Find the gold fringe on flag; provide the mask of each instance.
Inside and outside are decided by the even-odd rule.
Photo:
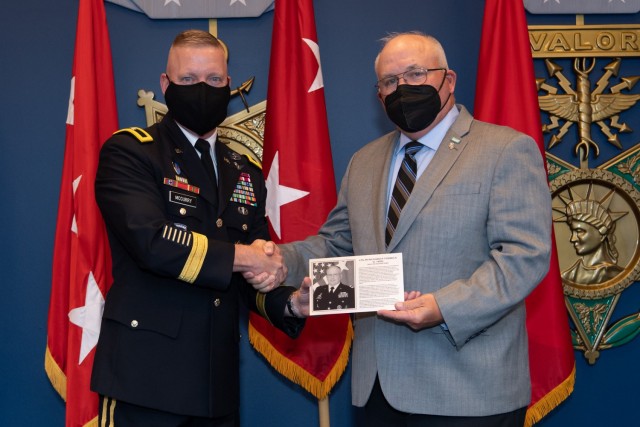
[[[45,371],[53,387],[66,403],[66,395],[67,379],[65,374],[59,366],[51,354],[49,349],[47,346],[45,356]],[[84,427],[98,427],[98,418],[97,416],[83,426]]]
[[[60,367],[50,352],[50,351],[47,345],[45,356],[45,363],[44,367],[48,377],[52,385],[57,392],[66,403],[67,378],[65,374]]]
[[[539,421],[567,398],[573,391],[575,383],[575,374],[576,370],[575,363],[569,376],[561,383],[539,400],[527,410],[524,427],[530,427]]]
[[[344,343],[342,350],[336,362],[327,376],[324,381],[321,381],[300,366],[293,362],[279,351],[249,322],[249,338],[250,342],[257,351],[264,356],[271,365],[281,374],[293,382],[299,385],[320,400],[325,398],[340,378],[348,363],[351,344],[353,337],[353,326],[349,320]]]

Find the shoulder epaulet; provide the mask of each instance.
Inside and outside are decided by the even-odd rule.
[[[128,128],[121,129],[113,133],[114,135],[123,133],[128,134],[132,136],[137,139],[139,143],[144,144],[153,142],[153,137],[145,130],[141,128],[137,127],[130,127]]]
[[[242,155],[248,159],[250,163],[254,164],[258,169],[262,170],[262,166],[260,162],[259,162],[251,156],[247,155],[248,154],[244,154]]]

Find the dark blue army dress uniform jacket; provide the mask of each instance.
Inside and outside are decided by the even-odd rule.
[[[246,157],[238,154],[220,141],[215,143],[219,182],[217,194],[194,148],[169,114],[159,123],[144,130],[135,128],[116,133],[102,147],[96,180],[96,199],[105,221],[112,253],[114,282],[107,295],[91,381],[93,391],[125,402],[180,414],[209,417],[227,415],[237,410],[239,403],[239,300],[268,319],[271,323],[294,338],[300,331],[305,321],[284,316],[286,300],[295,289],[283,286],[266,295],[258,293],[238,274],[232,272],[236,243],[250,243],[257,238],[269,240],[265,211],[266,189],[261,170]]]

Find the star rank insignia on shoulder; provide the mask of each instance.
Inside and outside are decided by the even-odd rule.
[[[127,134],[134,137],[140,144],[153,143],[153,137],[145,130],[141,128],[137,127],[130,127],[128,128],[124,128],[114,132],[114,135],[123,134]]]

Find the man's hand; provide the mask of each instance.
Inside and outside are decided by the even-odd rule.
[[[293,293],[291,301],[292,309],[296,317],[302,318],[309,316],[309,311],[310,291],[311,281],[309,277],[305,277],[299,289]],[[285,314],[290,315],[286,309]]]
[[[273,278],[268,272],[257,273],[253,271],[246,271],[241,273],[246,281],[252,285],[256,289],[260,289],[270,285]],[[263,242],[262,248],[265,255],[270,256],[277,255],[275,256],[280,256],[281,253],[279,248],[273,241],[266,242],[262,240],[257,240],[253,243],[259,242]],[[285,279],[286,277],[286,265],[285,268]]]
[[[405,301],[396,303],[395,306],[396,310],[381,310],[377,312],[378,315],[387,319],[406,324],[414,330],[419,330],[425,328],[432,327],[443,323],[443,318],[437,303],[433,294],[427,294],[421,295],[416,291],[405,293]]]
[[[296,313],[300,313],[302,317],[308,317],[310,310],[310,293],[311,279],[305,276],[299,290],[294,293],[294,297],[292,300],[292,304]]]
[[[254,241],[251,245],[235,245],[234,272],[241,272],[244,277],[257,277],[261,279],[250,281],[255,290],[265,293],[274,289],[285,280],[287,273],[287,269],[278,247],[273,242],[269,242],[259,239]]]

